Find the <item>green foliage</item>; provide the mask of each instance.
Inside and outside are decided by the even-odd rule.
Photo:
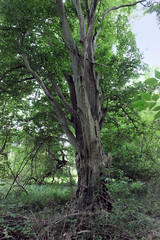
[[[153,107],[152,111],[156,111],[160,110],[160,106],[158,106],[154,108]]]
[[[138,196],[144,196],[147,192],[147,187],[146,183],[139,180],[135,181],[132,180],[127,177],[122,177],[118,180],[114,179],[107,179],[108,185],[109,183],[109,188],[114,198],[118,195],[118,199],[125,198],[125,197],[128,198],[130,197],[130,195],[134,194]]]
[[[160,72],[159,71],[155,71],[155,77],[158,79],[160,79]]]
[[[145,80],[145,84],[150,86],[151,87],[155,86],[158,82],[158,80],[154,78],[150,78]]]
[[[125,178],[118,182],[114,182],[110,183],[110,189],[115,199],[117,199],[114,204],[113,213],[110,217],[110,224],[115,226],[114,235],[113,239],[117,240],[121,238],[122,235],[127,238],[132,239],[148,239],[148,235],[152,240],[156,235],[156,230],[158,227],[160,219],[154,217],[159,215],[160,208],[158,207],[159,203],[159,198],[156,189],[156,183],[149,185],[140,181],[135,182],[131,182]]]
[[[142,93],[141,98],[142,96],[143,101],[144,100],[150,101],[151,99],[151,95],[148,93]],[[152,97],[152,99],[153,99],[153,98]]]
[[[0,222],[0,238],[3,239],[29,239],[35,239],[34,237],[35,235],[33,229],[33,224],[29,223],[26,218],[19,214],[19,215],[12,212],[8,209],[7,208],[5,212],[3,208],[2,210],[0,205],[0,215],[1,213]]]
[[[116,240],[123,238],[136,239],[147,239],[148,235],[154,237],[159,227],[160,222],[159,215],[160,211],[159,204],[159,180],[148,184],[141,181],[132,181],[121,174],[121,179],[118,181],[114,179],[107,179],[107,183],[114,199],[113,208],[112,213],[102,211],[94,213],[86,212],[81,211],[80,213],[67,214],[67,209],[62,210],[62,205],[71,198],[70,191],[68,187],[60,185],[46,186],[39,186],[37,185],[27,186],[27,188],[29,195],[19,189],[15,189],[5,202],[1,201],[0,210],[3,214],[1,218],[2,225],[7,232],[15,236],[20,236],[20,233],[27,238],[45,239],[50,236],[57,238],[65,233],[68,236],[77,237],[81,236],[82,239],[101,239],[105,236],[109,236]],[[23,225],[19,225],[19,222],[24,223],[25,216],[22,220],[23,215],[27,215],[28,222]],[[14,229],[10,224],[14,219]],[[73,208],[73,202],[67,206]],[[21,210],[21,215],[16,214]],[[32,225],[28,223],[32,221]]]
[[[159,98],[160,97],[159,94],[153,94],[152,96],[152,100],[157,101]]]
[[[40,186],[35,184],[31,185],[25,186],[25,188],[27,192],[23,191],[21,187],[15,187],[9,195],[5,201],[1,201],[1,206],[0,204],[1,209],[4,209],[9,207],[14,208],[16,208],[18,212],[21,208],[23,210],[27,209],[29,211],[35,211],[33,212],[39,211],[45,208],[45,207],[52,208],[57,208],[62,205],[69,201],[72,196],[70,187],[66,185],[55,185],[57,184],[49,185],[42,185]],[[1,188],[1,190],[4,196],[7,192],[9,185],[8,186]]]
[[[134,108],[138,108],[138,110],[141,110],[139,111],[144,110],[148,107],[148,106],[147,102],[143,100],[139,100],[134,102],[133,101],[132,107]]]
[[[159,119],[160,117],[160,110],[159,112],[155,114],[154,119],[155,120]]]
[[[139,98],[140,96],[142,100],[138,100],[133,102],[131,106],[139,111],[142,111],[147,109],[154,111],[158,111],[154,116],[154,120],[155,120],[159,119],[160,115],[159,106],[155,106],[158,105],[159,105],[159,94],[155,93],[155,91],[159,89],[159,86],[160,72],[156,70],[155,73],[155,77],[157,78],[150,78],[146,79],[144,83],[145,83],[148,89],[149,86],[149,89],[150,93],[144,92],[139,94]]]

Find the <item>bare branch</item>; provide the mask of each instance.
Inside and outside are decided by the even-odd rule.
[[[45,138],[42,143],[38,146],[35,146],[29,154],[26,154],[28,155],[24,157],[18,169],[16,174],[13,175],[15,176],[13,181],[4,198],[4,199],[8,199],[7,198],[15,183],[16,181],[17,183],[17,178],[19,177],[21,173],[24,169],[26,165],[27,165],[31,158],[32,160],[38,153],[40,149],[43,145],[48,139],[49,138]]]
[[[138,1],[132,4],[128,4],[120,5],[116,7],[113,7],[104,12],[103,17],[102,15],[102,20],[104,20],[107,14],[112,11],[117,10],[121,8],[134,6],[140,3],[146,2],[146,0],[142,0]]]
[[[148,7],[146,8],[153,6],[153,5],[158,3],[159,2],[156,1],[152,2],[150,4],[150,2],[145,5],[146,4],[141,3],[141,5],[144,7]]]
[[[75,87],[73,79],[71,75],[67,75],[64,71],[63,74],[63,75],[68,84],[70,91],[70,96],[71,100],[70,98],[72,105],[73,108],[76,112],[77,110],[77,100],[76,96]]]
[[[16,82],[17,83],[28,81],[35,79],[33,78],[35,77],[26,77],[28,78],[22,79]]]

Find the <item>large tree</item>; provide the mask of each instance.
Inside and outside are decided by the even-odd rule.
[[[104,74],[95,70],[101,67],[108,69],[102,62],[98,64],[96,58],[96,51],[97,45],[102,46],[104,41],[109,41],[114,38],[114,31],[124,40],[124,35],[114,29],[117,17],[119,17],[117,24],[124,23],[121,26],[127,23],[123,19],[123,13],[116,16],[112,14],[115,10],[122,9],[146,2],[146,0],[136,1],[115,1],[115,7],[113,1],[87,0],[83,1],[77,0],[56,0],[55,3],[49,0],[43,1],[35,0],[37,1],[6,0],[8,1],[1,1],[1,14],[0,27],[2,39],[1,48],[1,81],[7,90],[6,94],[11,94],[14,99],[16,93],[24,98],[26,94],[33,94],[34,89],[36,89],[40,86],[51,105],[54,113],[69,141],[76,151],[76,164],[78,176],[77,203],[79,208],[87,206],[101,206],[107,208],[111,208],[111,201],[110,196],[105,185],[105,164],[107,160],[107,156],[104,152],[101,140],[101,133],[108,108],[108,97],[103,89]],[[116,46],[123,60],[126,49],[123,49],[123,43],[126,47],[126,41]],[[110,59],[110,54],[113,49],[112,43],[107,43],[108,45],[104,50],[109,51],[105,53]],[[123,75],[126,70],[122,65],[118,74]],[[127,71],[131,71],[133,67],[133,62],[127,66]],[[128,34],[126,40],[130,41]],[[130,57],[136,59],[136,55]],[[120,66],[118,60],[116,66]],[[115,91],[113,87],[110,92]],[[108,39],[107,36],[105,30],[108,34]],[[15,87],[16,92],[13,91]]]

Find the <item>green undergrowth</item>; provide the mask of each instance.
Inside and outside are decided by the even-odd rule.
[[[153,181],[149,183],[145,183],[140,181],[132,181],[126,178],[124,178],[118,181],[113,180],[108,180],[109,189],[113,198],[113,208],[111,212],[103,211],[94,214],[85,212],[74,213],[72,202],[68,203],[71,199],[72,196],[70,187],[62,185],[29,185],[25,187],[28,194],[20,187],[14,187],[4,202],[3,198],[7,191],[8,185],[3,188],[1,196],[0,210],[1,214],[0,223],[1,230],[4,234],[2,239],[28,239],[32,240],[36,239],[43,240],[65,239],[94,240],[121,240],[147,240],[160,239],[160,185],[159,180]],[[10,234],[12,238],[6,237]]]
[[[11,185],[6,183],[6,184],[2,183],[4,184],[0,184],[0,194],[1,192],[0,199],[0,239],[15,239],[15,240],[19,239],[24,240],[31,239],[37,239],[35,232],[35,223],[36,225],[36,229],[40,230],[43,225],[41,227],[41,220],[45,219],[45,221],[51,219],[55,213],[71,199],[71,191],[70,187],[62,185],[29,185],[25,186],[25,189],[19,186],[14,186],[10,192],[9,191],[8,198],[4,199]]]
[[[1,201],[1,206],[4,205],[3,207],[8,206],[14,208],[15,210],[21,208],[25,210],[39,211],[46,207],[51,208],[52,208],[63,205],[68,201],[70,200],[71,196],[71,192],[70,187],[62,185],[29,185],[25,186],[25,191],[23,188],[15,186],[8,195],[7,199],[5,201]],[[6,185],[2,191],[3,194],[1,198],[2,198],[6,195],[9,188]]]
[[[111,226],[114,226],[114,234],[113,240],[123,239],[127,239],[138,240],[138,239],[145,240],[160,239],[160,227],[159,229],[160,223],[160,184],[158,180],[155,182],[153,181],[148,183],[140,182],[141,181],[134,182],[128,179],[123,179],[123,180],[115,182],[110,183],[110,190],[112,195],[115,200],[113,204],[113,208],[112,213],[110,216],[110,222]]]

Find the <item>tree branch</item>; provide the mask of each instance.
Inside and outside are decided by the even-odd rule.
[[[137,126],[135,125],[135,121],[134,120],[128,113],[123,106],[120,106],[123,111],[130,121],[131,121],[135,128],[136,129],[138,130]]]
[[[5,148],[7,143],[9,132],[10,134],[10,130],[8,128],[6,131],[6,134],[4,142],[2,148],[0,150],[0,155],[8,156],[7,155],[7,153],[4,153]]]
[[[84,67],[85,69],[85,62],[87,58],[88,58],[93,61],[94,57],[94,49],[92,48],[93,44],[93,30],[95,18],[95,13],[97,5],[99,0],[93,0],[91,4],[90,11],[90,15],[88,19],[87,17],[88,26],[86,35],[84,43],[83,52]],[[87,4],[88,6],[88,1]]]
[[[54,99],[51,93],[47,87],[42,80],[41,80],[36,71],[33,70],[30,65],[27,57],[24,53],[21,53],[21,55],[24,61],[26,67],[30,74],[32,74],[32,75],[40,85],[44,91],[44,92],[47,97],[51,102],[55,100]]]
[[[15,30],[20,31],[24,31],[26,30],[22,28],[12,27],[0,26],[0,31],[11,31]]]
[[[64,39],[66,43],[69,47],[69,48],[73,50],[74,49],[76,48],[76,43],[73,38],[71,32],[68,21],[65,10],[64,6],[64,2],[63,4],[62,0],[56,0],[57,8],[59,15],[61,23]]]
[[[86,10],[87,20],[89,20],[90,16],[90,11],[89,4],[89,0],[85,0],[85,6]]]
[[[38,152],[45,142],[46,140],[47,142],[48,138],[45,138],[42,143],[38,146],[34,146],[34,147],[30,153],[26,155],[28,156],[24,157],[18,169],[16,174],[13,175],[15,176],[13,181],[4,198],[4,199],[8,199],[7,198],[15,183],[16,181],[17,183],[17,179],[23,170],[30,160],[30,156],[32,160],[38,153]],[[35,150],[35,154],[34,152]]]
[[[124,7],[129,7],[134,6],[140,3],[146,2],[146,0],[141,0],[139,1],[138,1],[132,4],[128,4],[120,5],[116,7],[113,7],[104,12],[103,17],[102,15],[102,20],[104,20],[107,14],[112,11],[117,10]]]
[[[34,77],[26,77],[28,78],[22,79],[16,82],[17,83],[23,82],[35,79]]]
[[[25,54],[21,53],[21,55],[24,61],[25,65],[27,69],[32,75],[36,80],[42,88],[46,96],[51,103],[53,107],[53,109],[56,113],[57,117],[58,115],[58,120],[63,130],[66,134],[70,142],[74,147],[77,151],[78,148],[78,145],[75,137],[71,130],[70,130],[64,113],[61,108],[61,107],[56,99],[55,99],[50,91],[44,83],[40,78],[37,73],[37,72],[32,69],[29,63],[27,56]]]
[[[80,0],[72,0],[76,9],[79,20],[80,26],[80,39],[83,44],[83,42],[86,34],[85,25],[85,20],[82,12]]]
[[[93,13],[94,15],[95,13],[95,12],[97,5],[99,1],[100,0],[92,0],[91,9],[91,18]]]
[[[72,106],[75,112],[76,110],[77,112],[77,101],[75,87],[73,79],[71,75],[67,75],[64,71],[63,74],[63,75],[68,84],[70,91],[70,98]]]
[[[95,65],[98,65],[104,67],[108,69],[107,65],[95,62],[90,61],[92,60],[87,59],[86,60]]]
[[[4,79],[2,78],[5,78],[7,74],[12,72],[13,71],[18,69],[25,68],[25,65],[21,65],[11,68],[4,73],[0,79],[0,81]]]
[[[52,85],[54,89],[58,95],[61,101],[64,106],[71,114],[71,115],[75,116],[76,114],[76,113],[73,108],[69,105],[60,89],[55,80],[51,74],[48,74],[44,73],[44,70],[43,72],[45,75],[46,76],[51,80]]]
[[[27,30],[26,30],[22,33],[22,37],[20,45],[20,49],[22,50],[25,38],[26,34],[27,34]]]

